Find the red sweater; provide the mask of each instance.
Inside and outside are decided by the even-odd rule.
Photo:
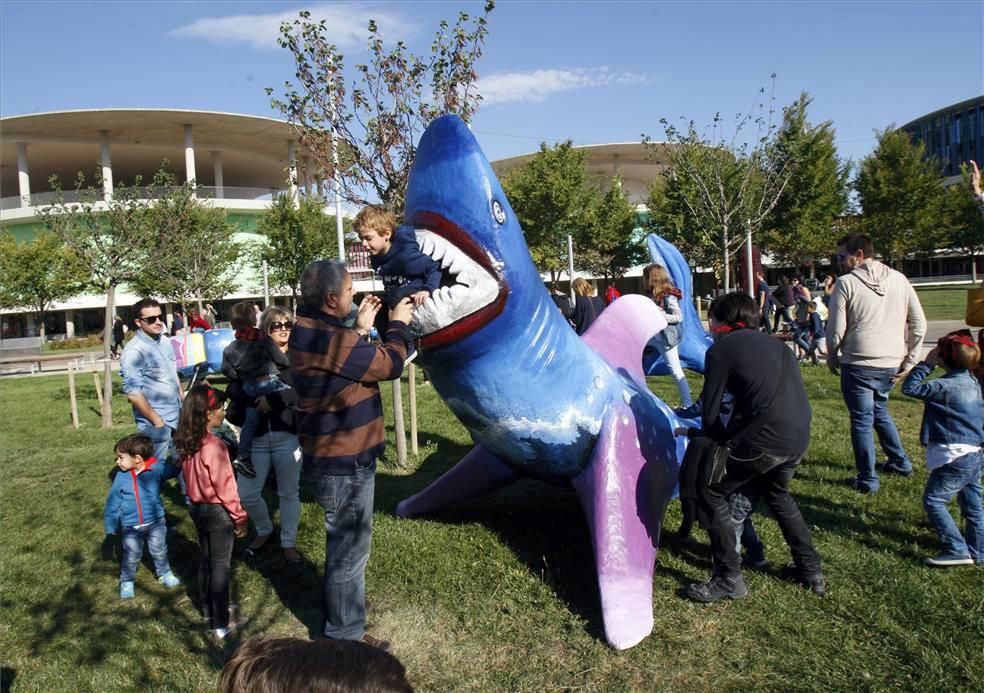
[[[247,515],[240,502],[238,491],[227,449],[224,443],[214,434],[208,432],[199,451],[193,455],[182,460],[182,472],[186,487],[186,494],[193,504],[221,504],[226,510],[235,525],[247,523]]]

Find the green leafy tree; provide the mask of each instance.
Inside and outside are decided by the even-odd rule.
[[[970,173],[965,165],[962,170],[965,185],[952,185],[946,189],[945,200],[945,216],[947,224],[947,239],[944,246],[959,249],[971,256],[972,281],[977,282],[976,258],[984,252],[984,218],[970,189]]]
[[[813,99],[806,93],[802,93],[798,100],[784,110],[784,119],[778,133],[775,150],[777,158],[789,160],[794,164],[788,168],[793,172],[785,189],[765,223],[760,244],[772,254],[792,264],[812,263],[816,257],[832,253],[837,245],[832,231],[835,219],[846,211],[848,204],[850,163],[839,160],[834,142],[835,132],[830,120],[814,127],[807,119],[807,110]]]
[[[590,227],[599,192],[589,178],[586,169],[587,153],[574,148],[570,140],[552,147],[541,142],[540,151],[524,164],[508,172],[502,179],[502,186],[521,225],[534,263],[542,272],[549,272],[553,280],[567,268],[567,235],[579,238]]]
[[[638,215],[634,205],[630,202],[623,190],[620,177],[611,180],[611,186],[591,213],[591,223],[579,233],[575,242],[575,260],[578,267],[589,271],[593,274],[602,276],[606,279],[622,277],[628,269],[642,263],[646,257]]]
[[[488,17],[495,5],[488,0],[481,15],[473,18],[462,11],[453,27],[442,19],[427,58],[414,55],[401,40],[392,49],[385,47],[375,21],[368,22],[369,63],[355,65],[355,78],[347,85],[343,56],[329,40],[330,26],[311,20],[309,11],[301,11],[297,20],[281,24],[279,44],[290,52],[295,62],[295,81],[285,81],[283,98],[272,98],[272,103],[297,133],[299,141],[322,171],[338,171],[343,197],[353,204],[365,204],[371,194],[401,215],[407,182],[419,137],[430,122],[441,114],[456,113],[468,123],[482,98],[473,88],[478,76],[475,68],[488,32]],[[266,94],[273,95],[273,88],[266,88]],[[336,168],[336,156],[343,161]]]
[[[77,203],[66,203],[57,175],[49,179],[57,196],[55,203],[38,208],[37,216],[46,229],[65,243],[69,250],[81,263],[90,279],[89,285],[103,291],[106,297],[104,316],[103,357],[109,361],[115,305],[115,293],[118,286],[136,281],[144,272],[153,271],[154,251],[157,239],[145,222],[148,208],[139,176],[132,186],[117,183],[111,196],[104,196],[101,177],[97,168],[96,187],[87,184],[84,174],[79,173],[76,180]],[[102,413],[102,427],[112,427],[111,397],[104,397]],[[107,376],[103,392],[111,392],[111,379]]]
[[[337,250],[335,220],[325,214],[324,202],[319,196],[304,197],[296,205],[289,195],[277,195],[269,209],[264,212],[258,220],[258,230],[263,236],[264,242],[258,245],[251,262],[259,272],[266,261],[271,283],[283,290],[289,290],[295,307],[299,290],[299,280],[304,269],[310,262],[321,259],[337,259]]]
[[[700,258],[712,256],[726,291],[731,289],[730,265],[733,253],[745,242],[745,233],[757,234],[783,194],[797,161],[779,155],[776,140],[778,125],[774,123],[774,95],[767,108],[761,101],[746,113],[735,115],[733,130],[729,133],[722,116],[717,114],[708,129],[700,130],[692,120],[680,127],[670,124],[665,117],[660,120],[665,132],[665,143],[657,143],[644,134],[642,141],[655,150],[668,147],[669,169],[665,181],[651,189],[649,198],[652,225],[683,237],[685,246]]]
[[[855,185],[862,211],[862,229],[873,241],[876,250],[891,262],[897,262],[908,253],[933,250],[946,241],[947,228],[944,219],[945,198],[941,166],[937,159],[927,157],[924,144],[920,142],[913,142],[906,132],[888,129],[879,133],[875,150],[861,162]]]
[[[158,195],[148,206],[144,220],[154,245],[148,265],[153,270],[140,273],[128,283],[139,294],[154,296],[178,303],[195,302],[201,314],[204,299],[219,298],[237,289],[235,278],[245,248],[233,238],[237,226],[228,223],[224,211],[207,205],[195,196],[196,186],[192,181],[177,186],[172,175],[162,170],[155,175],[153,186]]]
[[[26,307],[36,313],[39,319],[41,340],[45,341],[45,318],[53,303],[69,299],[82,291],[88,283],[84,266],[59,238],[48,232],[39,233],[33,240],[20,243],[7,231],[0,235],[0,304],[7,308]]]

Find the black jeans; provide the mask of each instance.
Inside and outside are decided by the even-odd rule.
[[[208,620],[209,629],[226,628],[229,623],[229,616],[231,561],[234,541],[234,525],[228,513],[221,504],[191,504],[190,513],[198,533],[200,555],[198,575],[199,597],[203,612]]]
[[[728,463],[726,475],[717,483],[701,488],[699,502],[703,503],[712,523],[708,530],[716,572],[723,577],[734,578],[741,574],[740,559],[735,539],[735,526],[728,498],[734,492],[740,490],[747,495],[759,497],[766,503],[777,521],[798,568],[804,575],[813,575],[822,572],[820,556],[813,547],[809,530],[789,490],[789,485],[802,456],[782,456],[763,454],[752,462],[743,462],[732,457]],[[740,453],[740,458],[753,457],[755,453],[747,455]]]

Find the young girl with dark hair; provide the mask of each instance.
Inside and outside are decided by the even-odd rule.
[[[224,394],[207,385],[199,385],[189,391],[182,406],[175,441],[190,502],[190,512],[196,527],[200,549],[198,578],[201,605],[213,638],[220,641],[246,623],[246,619],[230,618],[230,593],[231,559],[235,537],[245,537],[247,529],[247,516],[240,502],[227,447],[211,430],[221,424],[224,417]]]
[[[655,263],[647,266],[644,271],[644,280],[648,293],[663,313],[668,323],[667,328],[651,342],[662,355],[676,383],[681,398],[681,407],[690,407],[692,403],[691,393],[680,362],[677,346],[682,339],[682,326],[683,315],[678,302],[683,294],[673,284],[671,277],[663,266]]]

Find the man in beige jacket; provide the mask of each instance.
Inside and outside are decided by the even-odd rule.
[[[896,426],[887,408],[889,394],[896,381],[916,363],[926,329],[926,321],[917,295],[906,277],[875,259],[871,240],[863,234],[853,234],[840,239],[837,256],[843,273],[836,283],[830,301],[826,335],[828,368],[837,375],[840,369],[841,389],[851,418],[851,438],[858,475],[851,480],[852,487],[862,493],[875,493],[880,486],[876,468],[873,428],[888,459],[877,468],[883,471],[908,476],[912,473],[912,465],[902,446]]]

